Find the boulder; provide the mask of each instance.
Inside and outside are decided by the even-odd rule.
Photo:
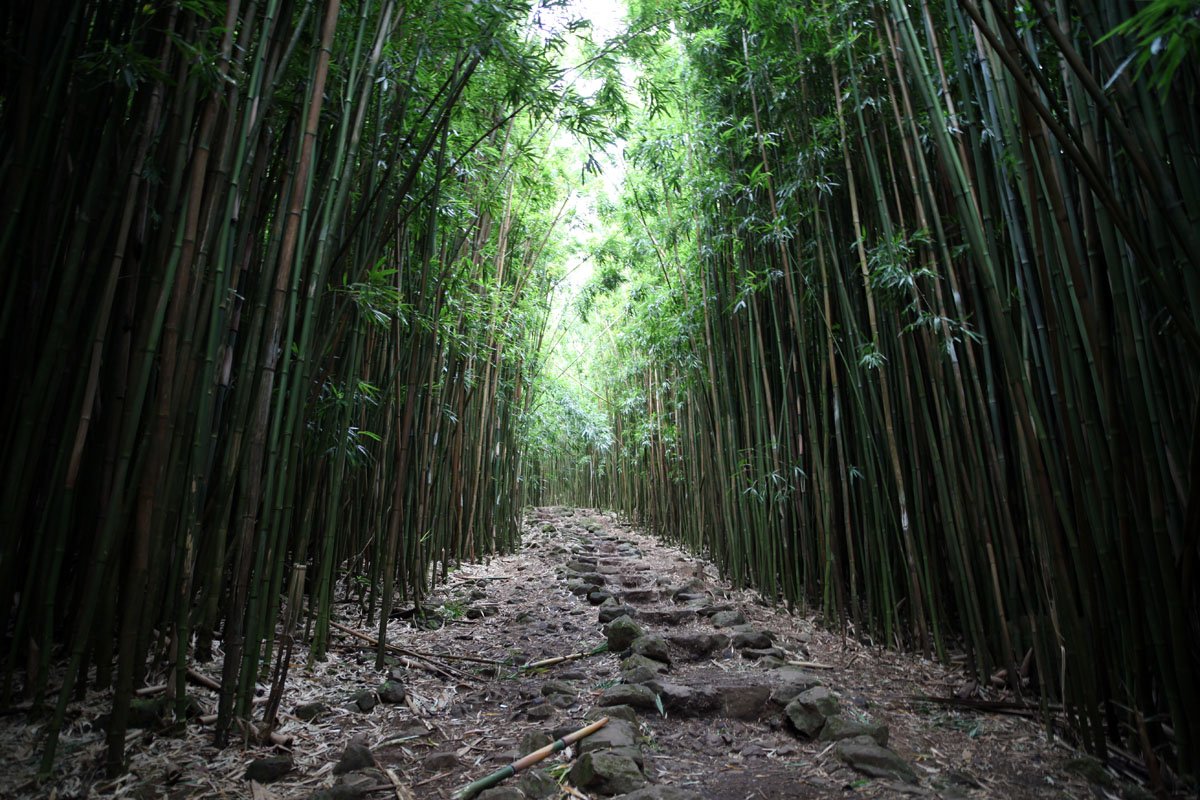
[[[710,615],[710,620],[714,627],[720,628],[746,624],[747,620],[742,612],[734,610],[719,611]]]
[[[772,695],[772,700],[781,706],[785,706],[803,692],[822,684],[821,679],[815,675],[798,667],[787,665],[774,670],[770,674],[778,684]]]
[[[475,797],[479,800],[526,800],[526,795],[520,788],[513,786],[495,786],[484,791]]]
[[[700,659],[708,657],[712,653],[726,649],[730,643],[729,637],[721,633],[685,633],[666,636],[668,642],[694,658]]]
[[[735,719],[750,721],[761,719],[763,715],[763,710],[770,698],[772,690],[767,685],[744,684],[720,687],[718,691],[721,701],[721,712],[723,716]]]
[[[836,756],[852,769],[873,778],[885,778],[896,779],[909,783],[917,783],[917,777],[911,766],[891,750],[880,746],[869,736],[861,736],[850,739],[841,740],[836,745]]]
[[[815,687],[800,694],[785,706],[785,712],[798,732],[811,738],[816,736],[824,725],[827,718],[838,713],[839,707],[836,698],[824,687]]]
[[[642,655],[634,654],[621,661],[621,670],[628,670],[642,666],[646,667],[658,673],[664,673],[670,670],[667,664]]]
[[[397,704],[405,701],[407,693],[404,684],[398,681],[389,679],[382,684],[378,691],[378,697],[383,703],[392,704]]]
[[[621,616],[627,616],[631,618],[635,616],[637,612],[633,607],[626,605],[613,605],[604,607],[599,610],[599,622],[605,624],[609,623]]]
[[[375,766],[375,762],[364,735],[357,735],[348,742],[340,758],[333,768],[333,773],[339,775],[353,771],[368,768]]]
[[[289,772],[293,769],[293,763],[290,755],[279,755],[256,759],[248,765],[245,774],[246,779],[265,784],[276,780]]]
[[[619,719],[611,719],[608,723],[597,731],[579,742],[577,751],[581,754],[602,750],[637,747],[637,734],[635,726],[627,721]]]
[[[622,652],[628,649],[634,640],[644,635],[644,631],[630,618],[622,615],[606,625],[604,631],[607,639],[609,651],[616,653]]]
[[[740,650],[750,648],[758,650],[765,650],[772,647],[772,643],[770,639],[766,634],[756,631],[751,632],[738,632],[733,635],[731,643],[734,648]]]
[[[839,714],[827,718],[819,736],[819,740],[824,742],[837,741],[863,736],[869,737],[877,744],[882,747],[886,747],[889,739],[889,730],[887,725],[879,723],[866,723],[856,720],[847,718]]]
[[[584,720],[589,722],[598,720],[606,716],[610,718],[610,722],[616,720],[623,720],[633,725],[637,725],[637,715],[635,709],[628,705],[616,705],[607,707],[601,706],[595,707],[587,711],[584,715]]]
[[[670,655],[667,643],[661,636],[643,635],[638,637],[628,645],[634,655],[640,655],[653,660],[670,664]]]
[[[293,711],[293,715],[299,719],[306,722],[313,720],[329,711],[329,707],[323,702],[317,701],[298,705]]]
[[[521,774],[517,780],[517,787],[524,793],[525,797],[531,800],[543,800],[557,795],[559,791],[559,785],[550,775],[539,769],[532,769]]]
[[[619,684],[605,689],[597,701],[598,705],[605,706],[627,705],[636,709],[647,710],[658,710],[658,699],[654,691],[644,685],[636,684]]]
[[[599,794],[617,794],[631,792],[645,785],[645,780],[636,762],[628,755],[609,750],[586,753],[580,756],[576,761],[569,774],[569,779],[574,786]]]

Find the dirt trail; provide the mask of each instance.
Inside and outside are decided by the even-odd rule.
[[[288,747],[216,751],[207,745],[209,731],[192,726],[184,739],[149,734],[133,747],[133,773],[119,784],[93,784],[90,793],[155,797],[354,798],[359,797],[450,798],[454,790],[603,715],[612,719],[599,733],[480,796],[484,800],[601,797],[731,800],[846,797],[1041,798],[1106,796],[1081,776],[1078,753],[1050,740],[1037,720],[912,701],[911,695],[950,696],[964,678],[933,662],[862,645],[819,628],[808,618],[765,606],[753,592],[729,590],[712,567],[593,509],[532,509],[525,523],[521,552],[455,571],[418,613],[402,610],[389,625],[390,641],[401,648],[388,677],[376,674],[360,608],[351,601],[337,607],[338,630],[331,656],[311,671],[293,668],[282,707]],[[88,793],[88,758],[100,763],[102,734],[89,740],[88,710],[102,707],[97,698],[74,724],[75,752],[90,755],[66,769],[57,786],[60,798]],[[0,735],[32,760],[33,748],[4,728]],[[519,666],[571,654],[587,655],[546,667]],[[1091,776],[1120,794],[1103,769]]]

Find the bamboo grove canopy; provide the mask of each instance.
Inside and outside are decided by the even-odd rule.
[[[1082,743],[1099,754],[1116,742],[1160,767],[1195,775],[1200,759],[1196,564],[1200,521],[1200,151],[1194,2],[895,0],[781,4],[764,0],[632,1],[629,35],[582,53],[598,88],[584,93],[561,57],[576,26],[525,0],[189,0],[150,2],[48,0],[5,7],[0,95],[0,351],[9,389],[1,397],[0,605],[5,708],[20,691],[50,720],[42,769],[49,771],[68,704],[89,688],[113,690],[108,769],[122,771],[130,698],[151,671],[169,669],[177,719],[187,716],[187,666],[219,658],[222,668],[217,744],[251,714],[256,680],[283,684],[295,635],[323,658],[337,582],[355,590],[378,631],[381,664],[393,603],[420,599],[450,563],[513,547],[526,502],[605,504],[713,557],[730,577],[878,644],[954,656],[1047,710],[1061,703]],[[601,208],[608,234],[588,254],[596,269],[573,309],[594,343],[578,367],[548,370],[547,321],[566,255],[567,197],[618,137],[628,168],[620,199]],[[258,725],[269,735],[279,697],[275,691]]]

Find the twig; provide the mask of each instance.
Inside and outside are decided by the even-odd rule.
[[[445,665],[438,665],[429,657],[423,656],[415,651],[389,644],[385,642],[384,647],[388,650],[403,655],[428,661],[430,666],[447,677],[463,680],[469,680],[470,676]],[[330,620],[330,626],[365,641],[375,646],[379,646],[379,641],[375,638]]]

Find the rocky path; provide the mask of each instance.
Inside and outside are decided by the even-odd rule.
[[[338,605],[339,628],[331,657],[310,671],[294,668],[284,699],[283,747],[212,750],[202,728],[181,739],[147,734],[135,752],[132,774],[119,784],[85,784],[86,769],[60,779],[58,796],[318,798],[450,798],[455,790],[604,715],[611,721],[591,738],[478,796],[483,800],[620,797],[626,800],[781,800],[792,798],[933,796],[947,798],[1135,797],[1138,791],[1047,736],[1039,721],[911,700],[914,695],[948,697],[965,682],[960,671],[860,643],[814,625],[812,619],[767,607],[752,592],[732,591],[716,577],[716,569],[596,511],[550,508],[530,511],[520,553],[454,571],[421,609],[401,609],[389,625],[389,640],[398,646],[389,675],[377,675],[366,637],[372,636],[355,601]]]

